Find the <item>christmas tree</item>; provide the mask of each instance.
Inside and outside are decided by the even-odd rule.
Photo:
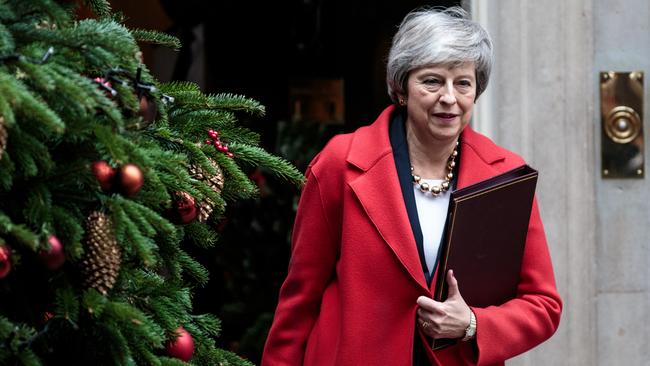
[[[149,42],[179,48],[178,40],[162,33],[127,29],[105,0],[86,0],[96,17],[76,20],[76,5],[48,0],[0,1],[0,364],[177,365],[251,365],[246,361],[214,345],[220,330],[220,320],[210,314],[193,314],[192,291],[208,282],[208,271],[187,251],[192,247],[209,248],[219,239],[216,228],[227,203],[256,196],[258,188],[243,171],[258,166],[298,186],[304,178],[293,166],[259,147],[259,135],[236,124],[239,114],[262,115],[265,108],[253,100],[230,94],[204,95],[195,84],[184,82],[158,83],[142,62],[137,42]]]

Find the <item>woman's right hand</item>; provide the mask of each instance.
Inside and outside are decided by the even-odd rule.
[[[460,338],[464,337],[466,329],[470,322],[470,316],[471,310],[462,297],[458,288],[458,283],[451,270],[447,272],[448,294],[448,298],[443,302],[439,302],[425,296],[421,296],[417,299],[418,309],[418,323],[425,334],[435,339],[442,338]]]

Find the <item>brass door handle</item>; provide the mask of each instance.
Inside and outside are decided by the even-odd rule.
[[[607,71],[600,73],[600,82],[601,140],[602,178],[644,178],[644,147],[643,124],[644,75],[642,71],[622,72]]]

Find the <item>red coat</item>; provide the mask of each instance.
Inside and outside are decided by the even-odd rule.
[[[375,122],[352,133],[335,137],[312,162],[307,173],[308,179],[302,194],[293,232],[292,254],[287,278],[282,287],[274,321],[267,340],[262,362],[263,366],[290,365],[412,365],[417,299],[421,295],[432,297],[432,288],[427,287],[399,183],[389,138],[389,119],[394,107],[388,107]],[[536,201],[531,215],[517,298],[502,305],[482,309],[473,308],[477,318],[476,355],[472,348],[473,342],[463,342],[428,355],[435,365],[502,365],[505,360],[528,350],[550,337],[558,327],[562,304],[555,285],[554,274]],[[520,157],[496,145],[467,126],[462,133],[458,184],[460,188],[506,171],[525,163]]]

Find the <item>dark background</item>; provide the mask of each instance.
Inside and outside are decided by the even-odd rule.
[[[189,67],[197,61],[197,53],[189,49],[196,39],[195,26],[202,24],[204,66],[200,82],[209,93],[228,92],[252,97],[266,106],[267,116],[253,120],[242,116],[242,124],[261,134],[263,147],[293,162],[303,172],[308,162],[334,133],[351,131],[370,122],[390,103],[385,86],[385,61],[393,34],[406,12],[421,6],[457,6],[459,1],[418,1],[322,0],[258,1],[144,0],[136,2],[113,0],[112,6],[126,16],[128,26],[160,30],[177,35],[186,46],[173,57],[162,56],[155,47],[143,45],[144,60],[155,73],[156,65],[165,64],[172,72],[156,75],[162,81],[187,79]],[[211,281],[205,288],[196,290],[195,313],[209,312],[217,314],[222,320],[221,346],[259,363],[263,346],[277,301],[278,291],[286,274],[290,251],[290,237],[299,190],[267,175],[264,171],[254,170],[249,173],[260,188],[260,197],[255,200],[230,204],[220,224],[221,238],[216,249],[192,252],[211,271]],[[307,121],[291,123],[289,91],[293,81],[298,79],[342,79],[344,87],[344,122],[337,124],[312,123]]]

